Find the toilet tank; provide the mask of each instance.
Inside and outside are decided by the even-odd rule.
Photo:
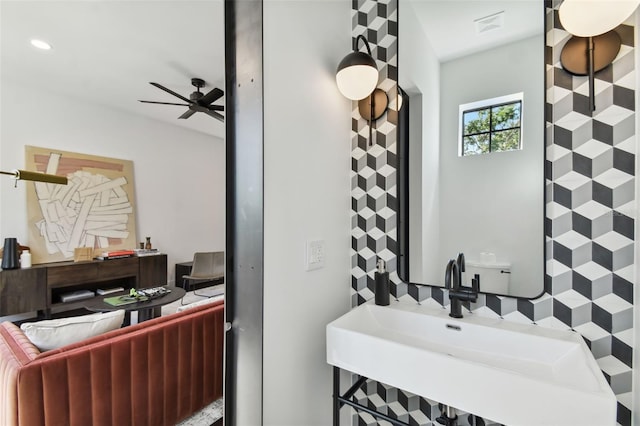
[[[480,274],[480,291],[484,293],[509,294],[510,286],[510,264],[506,263],[487,263],[467,261],[465,267],[465,273],[464,282],[468,286],[475,274]]]

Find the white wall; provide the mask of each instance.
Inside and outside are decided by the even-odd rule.
[[[417,134],[421,134],[421,139],[417,140],[415,132],[410,138],[409,165],[411,174],[410,180],[409,224],[411,232],[410,245],[410,274],[411,282],[434,284],[439,283],[443,268],[439,263],[438,246],[432,242],[439,240],[439,229],[440,215],[438,207],[439,181],[439,146],[437,142],[440,137],[440,64],[421,25],[417,19],[412,3],[407,1],[399,3],[399,77],[399,86],[412,97],[410,104],[411,111],[420,110],[421,117],[417,120],[412,112],[410,119],[410,126]],[[421,129],[416,129],[421,123]]]
[[[314,0],[302,1],[273,0],[264,2],[264,200],[264,337],[263,425],[331,425],[332,370],[326,362],[325,326],[349,310],[350,256],[350,222],[348,212],[350,204],[350,121],[351,103],[339,94],[335,81],[337,63],[351,50],[351,2]],[[326,267],[308,273],[304,267],[305,242],[310,239],[323,239],[326,243]]]
[[[543,41],[540,35],[442,64],[441,131],[440,164],[441,248],[442,256],[439,264],[444,265],[459,252],[464,252],[467,260],[479,260],[479,252],[487,251],[495,253],[499,261],[511,262],[511,295],[534,297],[542,291],[543,225],[543,193],[542,189],[544,153],[544,129],[542,125],[544,117],[544,74]],[[463,157],[458,157],[459,105],[524,91],[523,112],[523,150]],[[526,290],[533,287],[540,291]]]
[[[9,170],[25,167],[24,146],[30,145],[129,160],[133,160],[137,213],[137,240],[141,241],[148,235],[155,247],[168,254],[169,278],[173,282],[174,263],[191,259],[195,250],[224,250],[225,216],[225,171],[224,144],[221,139],[168,124],[77,100],[46,91],[36,90],[3,78],[1,82],[2,89],[0,127],[0,169]],[[0,178],[0,237],[17,237],[21,244],[28,244],[26,198],[27,182],[19,182],[17,188],[13,188],[13,178]]]

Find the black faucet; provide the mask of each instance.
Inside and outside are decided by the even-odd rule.
[[[445,286],[449,291],[449,298],[451,302],[451,311],[449,315],[454,318],[462,318],[462,301],[476,302],[480,284],[480,277],[477,273],[473,278],[471,287],[466,287],[462,285],[462,274],[465,270],[465,265],[464,254],[460,253],[456,260],[451,260],[448,262],[445,274]]]

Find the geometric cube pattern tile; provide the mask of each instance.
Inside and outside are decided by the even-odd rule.
[[[633,19],[617,28],[623,44],[613,65],[595,75],[595,111],[591,115],[588,110],[588,85],[586,77],[571,76],[562,69],[560,62],[561,49],[570,37],[557,18],[557,7],[548,9],[547,30],[547,110],[546,173],[547,203],[546,209],[547,271],[554,324],[571,328],[582,334],[618,399],[618,424],[631,425],[631,385],[633,374],[633,325],[635,193],[635,163],[636,159],[634,39]]]
[[[362,35],[367,39],[380,73],[378,87],[386,92],[390,104],[386,113],[372,124],[372,135],[369,139],[369,122],[360,116],[357,102],[353,102],[351,139],[352,179],[351,195],[352,215],[352,306],[356,306],[373,297],[375,267],[378,258],[384,259],[392,277],[392,290],[394,294],[406,293],[406,284],[401,283],[396,274],[397,207],[396,194],[396,177],[397,161],[396,156],[397,90],[397,0],[353,0],[352,17],[352,42],[355,43],[357,36]],[[364,46],[359,46],[360,50],[365,51]]]
[[[588,113],[588,78],[572,76],[562,69],[559,58],[562,47],[571,36],[562,28],[557,15],[558,1],[546,2],[546,97],[545,212],[546,259],[545,292],[539,299],[525,300],[482,294],[476,303],[465,306],[478,314],[549,327],[573,329],[582,335],[618,399],[618,424],[631,425],[633,361],[633,325],[634,263],[636,129],[635,124],[635,56],[633,18],[616,29],[622,40],[621,51],[611,66],[596,74],[595,95],[596,112]],[[376,259],[385,259],[392,281],[392,294],[398,298],[409,298],[423,304],[448,305],[446,290],[404,284],[396,274],[397,215],[396,178],[396,115],[398,0],[352,0],[352,36],[366,35],[380,71],[379,87],[387,92],[391,109],[375,123],[373,140],[369,142],[369,124],[361,118],[355,102],[352,113],[352,251],[352,307],[372,298]],[[440,412],[437,403],[370,380],[353,396],[361,404],[413,425],[435,425]],[[355,413],[353,425],[386,424],[365,413]],[[493,424],[489,419],[479,419],[478,424]],[[458,413],[464,424],[469,413]]]

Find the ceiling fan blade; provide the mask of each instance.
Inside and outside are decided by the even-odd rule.
[[[218,105],[211,105],[207,108],[211,111],[224,111],[224,106]]]
[[[224,116],[216,112],[212,111],[206,111],[205,113],[210,116],[222,122],[224,122]]]
[[[199,99],[198,98],[198,103],[201,105],[208,105],[212,103],[221,98],[224,94],[222,90],[218,88],[214,88],[206,94]]]
[[[185,106],[189,106],[188,104],[172,103],[165,102],[147,101],[143,100],[139,100],[139,102],[146,103],[155,104],[170,105]]]
[[[190,109],[188,110],[180,116],[177,118],[182,119],[186,119],[192,116],[196,111]]]
[[[176,97],[188,103],[188,104],[192,104],[193,102],[185,97],[161,85],[157,83],[151,82],[150,83],[150,84]]]

